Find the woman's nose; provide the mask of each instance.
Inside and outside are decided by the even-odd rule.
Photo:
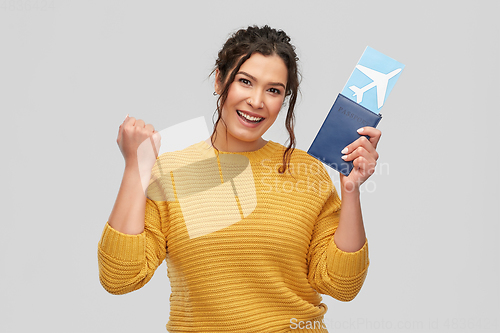
[[[249,104],[252,108],[256,109],[263,108],[264,106],[263,100],[260,94],[254,94],[253,96],[248,98],[247,100],[247,104]]]

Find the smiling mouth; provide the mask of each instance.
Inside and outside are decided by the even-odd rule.
[[[246,114],[238,110],[236,110],[239,116],[245,121],[252,123],[258,123],[265,119],[266,118],[260,117],[254,117]]]

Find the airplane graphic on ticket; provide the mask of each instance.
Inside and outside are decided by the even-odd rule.
[[[378,114],[380,110],[392,89],[405,65],[404,65],[389,57],[369,47],[367,47],[355,68],[343,90],[342,95],[360,104],[373,112]]]

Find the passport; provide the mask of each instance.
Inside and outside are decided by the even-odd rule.
[[[344,96],[339,94],[309,149],[307,153],[329,166],[347,176],[348,176],[353,168],[353,161],[345,161],[341,158],[344,154],[340,153],[344,148],[360,137],[356,129],[367,126],[376,127],[382,118],[382,115],[374,113],[361,105]]]
[[[371,48],[367,47],[344,88],[335,101],[307,153],[346,176],[353,170],[353,161],[345,161],[341,158],[344,154],[340,153],[344,148],[359,138],[358,129],[365,126],[376,127],[382,118],[380,111],[405,65]]]

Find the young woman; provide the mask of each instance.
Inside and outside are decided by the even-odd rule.
[[[353,161],[355,167],[347,178],[340,174],[342,203],[323,165],[300,149],[295,149],[294,110],[299,84],[296,54],[288,36],[282,31],[265,26],[239,30],[229,38],[219,53],[214,70],[218,117],[211,137],[185,149],[156,156],[160,138],[152,125],[128,116],[120,127],[117,141],[125,160],[125,171],[117,199],[98,246],[100,281],[107,291],[114,294],[123,294],[140,288],[148,282],[161,262],[166,259],[169,279],[171,283],[169,332],[328,332],[323,318],[327,310],[319,294],[326,294],[342,301],[352,300],[360,290],[366,276],[369,262],[367,244],[360,207],[360,185],[373,173],[378,157],[376,147],[382,132],[369,126],[357,130],[371,139],[361,136],[342,151],[346,161]],[[287,106],[286,125],[289,135],[288,147],[261,138],[274,122],[283,106]]]

